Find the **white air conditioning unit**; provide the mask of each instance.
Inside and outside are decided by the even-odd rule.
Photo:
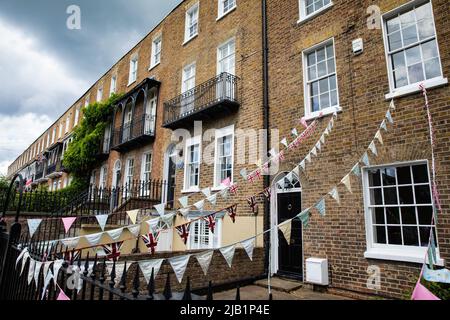
[[[328,270],[328,263],[327,259],[315,258],[308,258],[306,261],[306,282],[325,286],[329,285]]]

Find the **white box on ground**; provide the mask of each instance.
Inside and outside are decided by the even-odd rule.
[[[329,285],[328,270],[328,263],[327,259],[317,258],[307,258],[306,261],[306,281],[310,283],[326,286]]]

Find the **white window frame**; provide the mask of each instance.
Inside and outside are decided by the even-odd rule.
[[[90,103],[90,95],[89,95],[85,97],[85,105],[83,106],[88,107]]]
[[[68,133],[70,128],[70,122],[71,114],[67,116],[66,119],[65,129],[65,133]]]
[[[96,100],[97,102],[101,102],[103,98],[103,87],[98,87],[97,91],[97,95]]]
[[[306,13],[306,0],[299,0],[299,19],[297,23],[302,23],[307,21],[315,17],[316,16],[332,7],[334,4],[332,0],[330,0],[330,3],[321,7],[321,8],[309,14]]]
[[[57,130],[55,126],[53,129],[52,137],[51,142],[52,145],[55,141],[56,135],[56,130]]]
[[[99,184],[99,188],[106,188],[107,184],[108,174],[108,167],[107,165],[103,165],[100,170]]]
[[[139,58],[137,54],[135,54],[130,58],[129,69],[129,77],[128,86],[129,86],[135,82],[137,81],[138,68]]]
[[[117,75],[113,75],[111,78],[110,89],[110,96],[112,96],[115,92],[116,94],[117,86]]]
[[[390,92],[385,95],[385,100],[390,100],[394,98],[401,97],[421,91],[419,84],[423,83],[425,88],[429,89],[442,86],[448,83],[448,79],[443,76],[444,72],[442,65],[442,58],[440,53],[438,37],[436,30],[436,21],[434,17],[434,13],[432,1],[420,0],[413,0],[382,15],[382,31],[385,50],[385,55]],[[440,62],[441,76],[440,76],[417,83],[407,85],[399,88],[395,88],[392,72],[392,62],[390,58],[386,24],[387,20],[397,15],[411,10],[416,6],[427,3],[425,2],[430,2],[431,8],[431,17],[433,20],[435,36],[434,37]],[[420,41],[416,43],[423,43],[429,40],[428,39],[424,41]]]
[[[152,42],[151,57],[150,66],[149,70],[152,69],[161,63],[162,47],[162,34],[160,33],[153,38]],[[156,59],[157,55],[159,56],[159,59]],[[157,43],[159,43],[159,47],[158,48]],[[159,51],[156,50],[159,48]]]
[[[184,176],[184,184],[182,193],[188,193],[199,192],[200,190],[200,185],[202,154],[202,149],[201,136],[196,136],[186,140],[185,154],[184,157],[185,157]],[[198,185],[196,186],[190,186],[189,183],[189,164],[188,160],[190,155],[189,148],[195,145],[198,145],[199,154],[198,156],[199,162]]]
[[[218,16],[217,21],[221,19],[230,13],[234,11],[237,7],[237,0],[234,0],[234,5],[231,7],[226,11],[224,10],[224,6],[225,0],[218,0]]]
[[[189,42],[193,39],[198,36],[199,30],[199,23],[200,13],[199,2],[197,2],[191,6],[186,10],[185,19],[185,32],[184,43],[182,44],[185,44]],[[190,16],[192,12],[196,11],[197,9],[197,22],[196,20],[197,25],[197,29],[195,33],[196,34],[191,35],[190,33],[190,29],[193,24],[191,20],[190,21]]]
[[[140,177],[141,181],[146,181],[148,182],[151,178],[152,169],[153,161],[153,155],[152,151],[147,151],[149,152],[145,152],[142,154],[141,163],[141,172]],[[150,170],[148,171],[145,170],[146,163],[146,159],[147,155],[150,155]],[[147,172],[150,176],[148,180],[146,180],[145,175]]]
[[[339,79],[337,71],[337,59],[335,45],[334,37],[317,44],[307,49],[302,52],[302,66],[303,70],[304,94],[304,108],[306,121],[317,118],[321,116],[325,116],[333,113],[342,111],[342,108],[340,107],[339,88]],[[334,74],[336,78],[336,85],[337,99],[338,105],[325,108],[318,111],[312,112],[310,97],[310,89],[308,81],[308,68],[307,55],[313,51],[317,50],[318,48],[325,47],[330,44],[333,46],[334,56],[335,70]],[[331,76],[327,73],[327,77]]]
[[[191,221],[191,220],[197,219],[191,223],[189,233],[188,240],[187,245],[188,243],[188,250],[194,250],[215,249],[222,247],[222,218],[216,219],[216,223],[214,233],[212,233],[208,226],[206,221],[202,219],[198,219],[198,217],[193,217],[187,220]],[[208,231],[208,235],[202,235],[202,237],[208,237],[208,246],[201,245],[200,242],[195,243],[195,225],[202,225],[198,227],[204,231]]]
[[[222,70],[221,69],[221,63],[223,60],[231,58],[233,55],[234,63],[234,67],[231,73],[229,74],[235,75],[236,71],[236,41],[235,37],[232,37],[217,47],[217,75],[219,75],[224,71]],[[225,57],[221,57],[221,49],[233,42],[234,42],[234,52]]]
[[[409,262],[423,264],[426,257],[427,247],[420,247],[399,245],[387,244],[381,244],[373,242],[373,228],[371,212],[369,208],[370,196],[369,188],[368,171],[372,169],[391,167],[410,166],[427,164],[430,189],[430,195],[432,195],[431,188],[431,176],[429,172],[429,165],[427,160],[417,160],[415,161],[401,162],[365,167],[362,168],[362,178],[365,217],[366,239],[366,250],[363,256],[368,259],[376,259]],[[443,265],[444,261],[439,257],[439,249],[437,245],[437,265]],[[436,238],[436,244],[438,244],[438,239]]]
[[[80,110],[80,109],[78,106],[75,111],[75,115],[74,126],[78,125]]]
[[[231,135],[231,156],[232,162],[231,177],[231,181],[233,184],[234,168],[234,161],[235,129],[234,125],[232,125],[215,131],[215,143],[214,166],[214,185],[213,190],[216,191],[222,190],[225,187],[221,183],[219,176],[219,162],[218,156],[219,158],[219,152],[218,147],[219,139],[223,138],[223,137]]]
[[[135,165],[134,158],[127,158],[126,162],[124,178],[124,190],[126,184],[129,183],[128,188],[129,190],[131,185],[133,181]],[[133,169],[131,179],[131,181],[128,181],[129,177],[130,177],[129,173],[130,169],[130,162],[134,163],[133,164],[132,169]]]
[[[63,135],[63,132],[64,126],[62,122],[60,122],[59,127],[59,137],[60,139]]]

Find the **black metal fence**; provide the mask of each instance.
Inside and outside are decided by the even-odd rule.
[[[130,141],[144,137],[150,137],[154,136],[155,132],[155,117],[148,114],[146,114],[141,117],[133,120],[123,125],[119,128],[114,130],[112,136],[112,148],[117,147]]]

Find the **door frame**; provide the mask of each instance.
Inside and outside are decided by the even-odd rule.
[[[162,191],[163,192],[162,199],[164,204],[167,204],[167,200],[169,183],[169,170],[170,158],[171,154],[169,153],[173,153],[176,149],[176,145],[173,143],[167,147],[165,152],[164,155],[163,176],[163,180],[166,184]]]
[[[303,197],[301,183],[299,178],[294,173],[293,176],[300,182],[300,188],[294,188],[283,190],[279,190],[277,187],[277,183],[286,176],[290,172],[280,172],[272,181],[271,187],[270,216],[270,223],[271,227],[270,232],[270,252],[269,250],[270,258],[270,274],[273,275],[279,272],[279,254],[278,249],[279,245],[278,236],[278,228],[276,227],[278,224],[278,194],[285,193],[294,193],[299,192],[302,206],[303,208]],[[302,257],[301,256],[302,263],[302,279],[305,279],[304,260],[304,233],[302,229],[302,253],[301,251]]]

